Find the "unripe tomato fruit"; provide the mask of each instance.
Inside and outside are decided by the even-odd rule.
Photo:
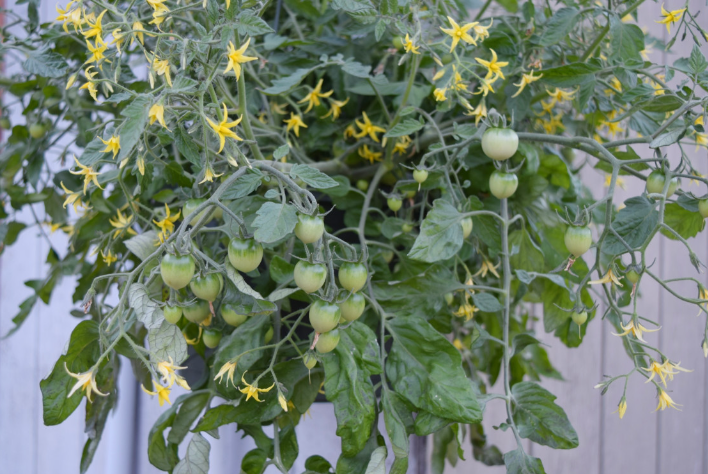
[[[570,225],[567,229],[564,238],[565,244],[568,251],[577,258],[584,254],[592,246],[592,235],[590,229],[587,227],[578,227]]]
[[[167,253],[162,259],[160,266],[161,276],[166,285],[176,290],[186,287],[193,278],[195,270],[195,263],[192,255],[186,255],[178,256]]]
[[[361,263],[357,263],[345,262],[340,266],[338,274],[339,281],[341,286],[346,289],[353,292],[357,292],[363,287],[367,280],[368,274],[365,265]]]
[[[444,295],[445,300],[448,305],[451,305],[454,301],[454,294],[450,292]]]
[[[344,301],[338,304],[341,311],[341,315],[345,320],[349,322],[357,320],[363,313],[365,308],[366,302],[365,298],[359,293],[353,293]]]
[[[441,61],[444,65],[446,65],[452,62],[454,58],[453,58],[452,54],[449,54],[449,53],[442,56]]]
[[[588,250],[592,244],[592,233],[588,227],[578,227],[571,225],[565,231],[565,246],[571,254],[577,258],[588,251]]]
[[[231,264],[238,270],[245,273],[255,270],[261,263],[263,255],[263,249],[261,244],[252,239],[247,239],[233,238],[230,242],[228,248],[228,257]]]
[[[294,279],[297,286],[308,294],[319,290],[324,284],[327,272],[325,265],[310,263],[306,261],[300,261],[295,265],[294,272]]]
[[[387,204],[390,210],[397,212],[402,206],[402,200],[398,198],[394,197],[392,197],[387,199]]]
[[[385,262],[388,264],[391,262],[394,256],[394,255],[393,251],[389,250],[385,250],[381,252],[381,254]]]
[[[337,327],[341,316],[341,311],[338,305],[317,299],[311,306],[309,312],[309,317],[310,323],[315,331],[319,333],[325,333]]]
[[[212,273],[203,277],[197,276],[191,281],[189,285],[194,295],[201,299],[212,302],[217,298],[223,286],[223,279],[220,274]]]
[[[368,190],[369,186],[369,182],[365,180],[361,179],[356,182],[356,186],[360,191],[365,192]]]
[[[29,133],[32,138],[39,139],[45,136],[46,128],[43,124],[35,123],[29,127]]]
[[[294,230],[295,234],[303,243],[308,244],[318,241],[322,236],[324,232],[324,223],[322,218],[318,216],[311,216],[304,214],[299,214],[297,223]]]
[[[493,160],[502,161],[506,160],[515,154],[518,148],[518,136],[514,130],[505,128],[489,128],[484,132],[481,143],[484,153]]]
[[[210,310],[209,303],[203,300],[196,300],[195,302],[187,306],[183,307],[183,313],[186,319],[194,323],[200,323],[207,319],[210,314]]]
[[[628,281],[629,281],[633,284],[635,284],[639,281],[640,277],[640,273],[632,269],[629,269],[625,274],[626,277]]]
[[[272,326],[267,330],[267,331],[264,337],[264,341],[266,345],[267,344],[273,339],[274,334],[274,330]]]
[[[184,205],[182,210],[182,214],[185,219],[190,219],[189,224],[193,226],[197,224],[197,223],[207,211],[206,209],[201,211],[197,214],[193,214],[195,209],[207,200],[203,198],[196,198],[187,200]],[[211,220],[215,217],[216,211],[213,211],[210,218],[207,220]],[[216,208],[220,210],[220,208]]]
[[[392,41],[393,46],[397,49],[400,50],[402,49],[404,45],[404,41],[402,37],[400,36],[395,36]]]
[[[403,233],[408,233],[412,231],[414,226],[409,223],[403,223],[401,229]]]
[[[507,173],[499,171],[494,171],[490,177],[489,184],[491,193],[499,199],[504,199],[513,195],[518,187],[518,179],[516,175],[512,173]]]
[[[11,124],[10,120],[6,117],[2,117],[1,119],[0,117],[0,128],[7,130],[8,130],[11,128]]]
[[[310,351],[308,351],[303,357],[303,362],[306,367],[310,370],[312,369],[316,366],[317,362],[316,356]]]
[[[653,170],[647,178],[646,189],[649,194],[662,194],[666,178],[663,172],[659,170]],[[669,198],[674,194],[679,184],[678,178],[674,177],[670,181],[666,197]]]
[[[413,177],[416,182],[420,184],[424,183],[427,179],[430,173],[426,170],[414,170],[413,173]]]
[[[232,305],[227,303],[222,305],[220,309],[221,315],[225,322],[231,326],[238,327],[246,321],[248,317],[247,315],[239,314]]]
[[[339,342],[340,338],[340,334],[338,329],[334,329],[327,333],[320,334],[318,340],[316,344],[316,350],[320,353],[328,353],[335,349]]]
[[[581,312],[579,313],[575,312],[574,311],[571,315],[572,320],[579,326],[581,326],[587,321],[588,317],[588,315],[586,311]]]
[[[708,199],[703,199],[698,201],[698,208],[700,213],[703,218],[707,218],[708,216]]]
[[[213,349],[217,347],[222,337],[222,333],[219,329],[210,328],[203,331],[203,339],[204,343],[208,348]]]
[[[460,223],[462,227],[463,233],[463,239],[466,239],[471,234],[473,227],[473,222],[471,217],[467,217],[467,218],[462,219]]]
[[[165,318],[169,323],[174,324],[178,323],[182,316],[182,308],[178,306],[174,306],[166,305],[163,309],[163,313]]]

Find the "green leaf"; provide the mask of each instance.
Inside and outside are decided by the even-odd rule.
[[[238,178],[234,183],[229,186],[222,196],[222,199],[229,200],[235,200],[247,196],[257,189],[262,183],[263,174],[259,171],[253,168]]]
[[[540,459],[532,457],[528,455],[520,449],[518,449],[504,454],[504,461],[507,470],[507,474],[546,474]]]
[[[268,458],[267,453],[261,449],[256,448],[250,451],[243,457],[241,464],[241,471],[247,474],[261,474],[265,468],[265,464]]]
[[[273,154],[273,158],[274,160],[278,160],[284,157],[289,153],[290,149],[289,145],[287,144],[286,144],[279,147],[275,150]]]
[[[94,398],[92,403],[87,403],[86,408],[86,424],[85,431],[88,435],[82,454],[80,465],[80,473],[83,474],[87,472],[98,448],[105,426],[108,416],[115,406],[117,399],[117,393],[114,389],[114,379],[111,379],[109,393],[107,397],[98,397]]]
[[[579,445],[577,434],[571,425],[564,410],[553,401],[557,398],[544,388],[534,382],[520,382],[512,386],[512,395],[515,403],[514,412],[514,419],[521,437],[529,439],[539,444],[556,449],[570,449]]]
[[[276,255],[270,262],[269,267],[269,272],[271,277],[276,283],[281,284],[293,279],[294,265],[286,261],[280,256]]]
[[[237,411],[235,406],[228,404],[222,404],[208,410],[206,412],[197,425],[193,430],[195,432],[204,431],[208,431],[219,428],[221,426],[236,422],[239,412]]]
[[[174,469],[173,474],[208,474],[209,468],[209,462],[210,444],[200,433],[194,434],[187,448],[184,459],[177,464]]]
[[[589,63],[573,63],[540,71],[543,75],[541,81],[545,82],[554,86],[561,87],[571,87],[582,84],[585,82],[593,80],[595,72],[599,71],[599,67]]]
[[[188,348],[184,337],[179,327],[164,320],[158,328],[149,329],[147,337],[149,347],[154,356],[154,362],[168,361],[171,357],[175,364],[178,365],[186,359],[188,355]]]
[[[530,334],[526,333],[522,333],[514,336],[512,343],[512,356],[521,352],[525,348],[531,345],[543,343]]]
[[[256,214],[257,216],[251,225],[255,228],[254,237],[258,242],[267,243],[274,243],[286,237],[292,233],[298,221],[297,214],[295,207],[289,204],[282,203],[266,202],[261,207]]]
[[[705,71],[708,66],[708,62],[698,46],[694,43],[689,60],[689,67],[691,68],[691,72],[696,75],[700,74]]]
[[[412,134],[420,130],[426,125],[422,120],[406,119],[396,125],[385,133],[384,137],[391,138],[411,135]]]
[[[301,164],[295,164],[290,171],[290,176],[294,179],[298,178],[305,182],[308,185],[316,189],[324,189],[333,188],[339,186],[339,183],[332,178],[318,170],[307,165]]]
[[[388,379],[398,394],[405,398],[416,407],[441,417],[464,423],[475,423],[481,420],[481,411],[470,382],[462,368],[460,353],[450,342],[422,318],[397,316],[388,321],[387,326],[393,338],[393,342],[386,365]]]
[[[132,237],[124,241],[125,246],[142,261],[149,257],[156,250],[155,243],[158,239],[158,235],[156,231],[152,230],[149,230],[141,234]]]
[[[677,142],[682,138],[686,131],[686,127],[681,127],[665,132],[656,137],[652,141],[649,145],[650,148],[654,149],[671,145]]]
[[[409,435],[413,430],[414,422],[410,411],[396,393],[385,387],[382,393],[382,409],[384,416],[386,430],[389,437],[395,458],[406,458],[409,454]]]
[[[265,300],[262,295],[255,290],[246,282],[241,274],[240,274],[228,261],[224,264],[227,276],[240,292],[247,295],[259,300]]]
[[[272,85],[269,87],[263,90],[263,93],[270,95],[276,95],[288,93],[298,85],[312,70],[311,68],[299,68],[294,73],[289,76],[283,77],[272,81]]]
[[[183,441],[189,431],[191,426],[205,407],[210,397],[210,393],[204,392],[187,399],[181,404],[174,420],[170,431],[167,438],[168,442],[178,445]]]
[[[538,271],[544,269],[544,255],[542,251],[531,238],[524,226],[520,229],[512,232],[509,239],[513,249],[510,260],[512,268],[530,271]]]
[[[546,47],[556,44],[566,38],[577,22],[579,15],[579,11],[573,7],[566,7],[556,11],[546,25],[545,29],[541,35],[540,45]]]
[[[516,13],[518,10],[518,0],[497,0],[497,3],[503,7],[506,10],[512,13]]]
[[[476,293],[472,295],[472,297],[475,305],[480,311],[492,313],[497,312],[502,310],[503,308],[501,304],[496,297],[489,293]]]
[[[315,472],[321,474],[329,474],[332,468],[331,464],[326,459],[318,455],[314,455],[307,458],[305,462],[305,467],[307,471]]]
[[[27,60],[23,63],[23,67],[28,73],[49,78],[56,78],[63,77],[67,72],[68,66],[63,57],[59,54],[51,51],[46,47],[35,50],[28,54]]]
[[[612,224],[613,228],[632,249],[642,246],[653,230],[658,223],[659,215],[655,208],[655,203],[644,196],[637,196],[629,199],[624,202],[625,206],[616,216]],[[608,234],[602,245],[602,251],[607,254],[612,255],[619,255],[627,252],[628,250],[624,244],[613,234]]]
[[[366,79],[370,78],[371,65],[364,65],[357,61],[353,61],[349,60],[342,67],[342,71],[352,76]]]
[[[373,451],[366,469],[365,474],[386,474],[386,469],[385,462],[387,455],[387,450],[385,446],[380,446]]]
[[[136,144],[140,141],[148,120],[148,114],[152,101],[152,97],[148,95],[139,95],[128,105],[125,108],[120,114],[126,118],[118,129],[116,134],[120,136],[120,149],[116,159],[119,162],[130,156]]]
[[[705,219],[697,212],[692,212],[687,210],[677,203],[669,203],[665,205],[664,218],[664,223],[676,231],[679,235],[685,239],[694,237],[705,228]],[[678,240],[674,234],[662,228],[661,233],[671,239]]]
[[[636,25],[622,22],[617,15],[610,16],[611,55],[611,59],[616,59],[624,62],[630,60],[641,60],[640,52],[645,49],[644,42],[644,34],[640,28]]]
[[[659,112],[664,113],[673,111],[681,107],[685,102],[676,95],[668,94],[664,94],[653,98],[645,105],[641,108],[648,112]]]
[[[196,145],[196,141],[192,138],[182,126],[176,126],[175,141],[178,151],[189,161],[195,165],[201,167],[201,160],[198,146]]]
[[[251,37],[268,33],[274,32],[274,30],[261,18],[255,15],[253,11],[249,10],[244,10],[237,16],[237,27],[239,34]]]
[[[142,283],[133,283],[128,290],[128,298],[130,307],[134,310],[139,321],[143,323],[147,329],[155,329],[160,327],[164,320],[164,315],[162,309],[159,304],[150,298],[148,289]]]
[[[433,209],[428,213],[422,223],[420,232],[408,255],[410,258],[430,263],[451,258],[459,252],[463,242],[463,234],[460,222],[462,216],[450,203],[442,199],[437,199],[434,203]]]

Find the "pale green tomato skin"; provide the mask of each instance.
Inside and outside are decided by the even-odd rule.
[[[430,173],[426,170],[414,170],[413,173],[413,177],[416,182],[420,184],[424,183],[427,179]]]
[[[365,180],[361,179],[363,180],[359,180],[356,182],[356,186],[360,191],[365,192],[368,190],[369,186],[369,182]]]
[[[453,303],[454,299],[454,294],[452,293],[446,293],[444,296],[445,300],[448,305],[450,305]]]
[[[160,269],[162,278],[166,285],[176,290],[186,287],[193,278],[195,270],[195,262],[191,255],[178,256],[170,254],[166,254],[163,258],[160,264]]]
[[[327,333],[320,334],[318,340],[316,344],[316,348],[317,352],[322,353],[328,353],[334,350],[339,343],[340,337],[339,329],[334,329]]]
[[[345,262],[340,266],[338,274],[340,285],[344,288],[352,292],[357,292],[366,284],[368,273],[365,265],[358,263]]]
[[[337,327],[341,316],[341,311],[338,305],[321,300],[316,300],[309,309],[309,317],[310,323],[315,331],[319,333],[325,333]]]
[[[584,311],[579,313],[575,312],[574,311],[571,315],[572,320],[579,326],[581,326],[587,321],[588,317],[588,316],[587,312]]]
[[[297,286],[308,294],[312,293],[318,290],[323,286],[326,279],[326,269],[324,265],[318,264],[314,264],[304,261],[300,261],[295,265],[294,272],[294,279]]]
[[[636,284],[639,280],[640,278],[640,274],[634,270],[628,270],[625,275],[628,281],[629,280],[632,284]]]
[[[650,173],[647,179],[646,188],[648,194],[659,194],[663,193],[666,177],[660,170],[655,170]],[[679,184],[679,179],[675,177],[670,181],[666,196],[668,198],[674,194]]]
[[[703,200],[699,200],[698,207],[700,213],[703,218],[708,218],[708,199],[701,199]]]
[[[205,330],[203,335],[203,339],[205,346],[211,349],[216,348],[219,344],[222,337],[222,332],[218,330],[212,329]]]
[[[207,211],[206,209],[201,211],[197,214],[193,214],[194,210],[201,204],[207,200],[203,198],[196,198],[187,200],[184,205],[182,210],[182,214],[185,219],[190,219],[189,224],[194,227],[197,223]],[[214,213],[213,211],[210,220],[214,218]]]
[[[231,326],[238,327],[246,321],[248,317],[247,315],[239,314],[232,305],[227,303],[222,305],[220,309],[221,315],[225,322]]]
[[[263,255],[263,247],[253,239],[247,239],[233,238],[230,242],[228,248],[228,257],[232,266],[241,272],[246,273],[253,271],[260,265]]]
[[[404,223],[401,228],[402,232],[407,233],[411,232],[413,230],[413,226],[411,224],[407,223]]]
[[[489,128],[484,132],[481,143],[484,153],[490,158],[497,161],[503,161],[508,159],[515,154],[518,148],[518,135],[512,129],[494,128]]]
[[[210,310],[208,301],[203,300],[197,300],[190,305],[183,307],[183,313],[186,319],[191,322],[199,324],[207,319],[210,314]]]
[[[311,370],[316,366],[317,362],[316,356],[310,351],[308,351],[303,357],[303,361],[304,365],[309,369],[307,370]]]
[[[352,293],[348,298],[339,304],[342,316],[346,321],[351,322],[357,320],[363,313],[365,309],[366,303],[364,296],[359,293]]]
[[[174,324],[178,323],[182,316],[182,308],[178,306],[172,306],[166,305],[163,309],[163,313],[165,318],[169,323]]]
[[[516,192],[518,185],[518,179],[516,175],[512,173],[505,173],[498,171],[494,171],[490,177],[489,186],[492,194],[499,199],[503,199],[511,197]]]
[[[468,238],[472,231],[473,227],[473,221],[471,217],[468,217],[461,220],[460,223],[462,227],[463,233],[463,239],[464,239]]]
[[[387,204],[390,210],[394,212],[397,212],[402,206],[402,200],[397,198],[388,198],[387,200]]]
[[[29,132],[32,137],[33,138],[38,139],[43,138],[46,132],[46,128],[41,124],[32,124],[29,128]]]
[[[579,257],[589,250],[592,244],[592,233],[588,227],[577,227],[572,225],[567,228],[564,238],[566,247],[571,254],[575,257]]]
[[[385,262],[388,264],[391,262],[394,256],[394,255],[393,251],[389,250],[384,250],[381,254]]]
[[[196,296],[201,299],[212,302],[216,300],[223,286],[223,278],[220,278],[219,274],[212,273],[204,276],[205,277],[196,276],[190,283],[190,288],[194,294]]]
[[[267,331],[264,337],[264,341],[266,345],[267,344],[273,339],[274,334],[274,330],[272,326],[267,330]]]
[[[294,230],[296,236],[305,244],[310,244],[318,241],[322,236],[324,232],[324,223],[322,218],[318,216],[315,217],[303,214],[299,214],[297,223]]]

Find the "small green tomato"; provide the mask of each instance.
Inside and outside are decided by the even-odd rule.
[[[46,127],[42,124],[38,123],[33,123],[29,128],[29,133],[31,137],[36,139],[40,139],[45,136],[46,131]]]
[[[200,323],[206,320],[210,315],[210,309],[208,301],[198,299],[193,303],[187,306],[183,307],[183,313],[186,319],[194,323]]]
[[[700,199],[698,203],[698,208],[700,213],[703,218],[708,218],[708,199]]]
[[[356,185],[356,186],[360,191],[365,192],[368,190],[369,186],[369,182],[363,179],[357,180]]]
[[[482,148],[485,154],[491,159],[499,161],[503,161],[508,159],[515,154],[518,148],[518,136],[514,130],[506,128],[496,128],[492,127],[487,129],[484,133],[482,139]]]
[[[366,305],[366,301],[363,295],[359,293],[352,293],[348,298],[339,304],[339,309],[340,307],[342,317],[349,322],[357,320],[363,313]]]
[[[201,299],[212,302],[216,300],[223,286],[223,278],[220,274],[212,273],[204,276],[197,276],[193,278],[189,285],[194,295]]]
[[[309,317],[310,323],[314,330],[319,333],[325,333],[337,327],[341,316],[341,311],[338,305],[317,299],[311,306],[309,312]]]
[[[424,183],[427,179],[430,173],[426,170],[422,169],[420,170],[414,170],[413,173],[413,177],[414,179],[419,185]]]
[[[298,261],[294,269],[294,279],[297,286],[308,294],[319,290],[324,284],[327,272],[325,265],[311,263],[304,261]]]
[[[311,351],[307,351],[303,357],[303,361],[304,365],[309,369],[307,370],[312,370],[316,365],[317,364],[317,360],[316,355]]]
[[[368,273],[365,265],[361,263],[344,262],[340,267],[338,274],[340,285],[347,290],[353,292],[359,291],[365,284],[368,277]]]
[[[647,193],[652,194],[659,194],[663,193],[666,177],[662,171],[658,170],[653,170],[647,178],[646,187]],[[675,177],[670,181],[666,196],[668,198],[674,194],[679,184],[679,179]]]
[[[162,259],[160,266],[161,276],[166,285],[176,290],[186,287],[192,279],[195,271],[195,261],[191,255],[186,255],[178,256],[167,253]]]
[[[387,199],[387,204],[390,210],[394,211],[392,212],[397,212],[402,206],[402,200],[399,198],[395,197],[391,197]]]
[[[231,264],[238,270],[245,273],[255,270],[261,263],[263,255],[263,247],[253,239],[247,239],[233,238],[230,242],[228,248],[228,257]]]
[[[264,340],[265,344],[268,344],[273,338],[274,334],[274,330],[272,326],[267,330],[267,331],[264,336]]]
[[[581,326],[587,321],[588,317],[587,311],[583,311],[579,313],[574,311],[571,315],[572,320],[579,326]]]
[[[303,243],[308,244],[318,241],[322,236],[324,232],[324,223],[322,218],[318,216],[311,216],[304,214],[299,214],[297,223],[294,230],[295,234]]]
[[[217,347],[222,337],[222,333],[220,330],[213,328],[209,328],[204,330],[203,336],[203,340],[206,347],[213,349]]]
[[[460,223],[462,227],[463,233],[463,239],[466,239],[471,234],[473,227],[473,222],[471,217],[468,217],[461,220]]]
[[[174,324],[178,323],[182,316],[182,308],[178,306],[170,306],[168,303],[163,309],[163,313],[165,318],[169,323]]]
[[[570,225],[567,229],[564,238],[565,244],[568,251],[576,258],[584,254],[592,246],[592,235],[590,229],[587,227],[582,227]]]
[[[328,353],[335,349],[339,342],[340,336],[339,329],[334,329],[331,331],[326,333],[320,334],[318,340],[316,344],[316,348],[317,352],[322,353]]]
[[[504,199],[513,195],[518,187],[518,179],[516,175],[512,173],[507,173],[499,171],[494,171],[490,177],[489,184],[491,193],[499,199]]]
[[[237,312],[234,306],[227,303],[222,305],[220,309],[221,315],[225,322],[230,325],[236,327],[240,326],[242,324],[247,320],[248,316]]]

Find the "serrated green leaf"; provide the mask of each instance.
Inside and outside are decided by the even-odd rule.
[[[579,443],[577,435],[563,409],[553,402],[557,398],[547,390],[534,382],[519,382],[512,387],[512,394],[514,402],[514,419],[521,437],[530,439],[537,443],[557,449],[569,449],[577,447]]]
[[[422,223],[420,232],[408,255],[410,258],[430,263],[450,258],[456,254],[462,246],[463,240],[463,232],[460,223],[462,216],[450,203],[442,199],[438,199],[434,203],[433,209],[428,213]]]
[[[133,283],[128,289],[128,298],[130,307],[134,310],[139,321],[148,329],[158,329],[164,321],[164,317],[163,310],[157,302],[152,300],[146,287],[140,283]]]
[[[209,463],[210,443],[200,434],[198,433],[193,435],[191,440],[187,447],[185,458],[176,465],[172,474],[208,474],[209,468]]]
[[[29,53],[27,59],[22,65],[25,70],[29,73],[48,78],[57,78],[62,77],[67,73],[68,67],[67,63],[61,55],[52,51],[47,48],[42,48]]]
[[[132,237],[124,241],[125,246],[135,255],[143,261],[156,251],[155,243],[158,241],[158,235],[156,231],[152,230],[149,230],[141,234]]]
[[[406,119],[396,125],[385,133],[384,137],[391,138],[396,137],[407,136],[412,134],[420,130],[424,127],[425,123],[419,120],[410,119]]]
[[[271,243],[276,242],[286,237],[292,233],[298,221],[297,214],[295,207],[289,204],[269,202],[265,202],[256,213],[256,218],[251,225],[255,228],[254,238],[259,242],[266,243]]]
[[[503,308],[501,304],[496,297],[491,294],[487,293],[476,293],[472,295],[472,297],[475,305],[480,311],[492,313],[497,312],[502,310]]]
[[[572,7],[566,7],[560,9],[555,12],[546,25],[541,37],[540,42],[541,46],[550,46],[556,44],[566,38],[577,22],[579,15],[579,9]]]
[[[118,162],[130,156],[134,147],[140,140],[147,124],[148,114],[152,100],[152,97],[148,95],[139,95],[129,104],[125,108],[120,114],[126,118],[118,129],[116,134],[120,136],[120,149],[116,159]]]
[[[322,172],[310,166],[302,164],[296,164],[291,168],[290,175],[293,179],[300,179],[310,186],[316,189],[327,189],[339,186],[339,182]]]
[[[160,327],[148,330],[148,334],[147,339],[149,347],[155,358],[155,363],[172,360],[176,366],[182,363],[188,357],[188,348],[184,337],[179,327],[164,320],[163,320]]]

